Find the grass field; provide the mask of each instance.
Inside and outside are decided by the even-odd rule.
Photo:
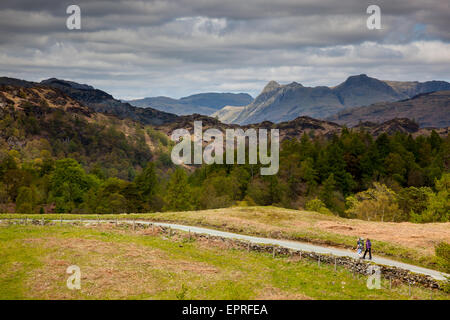
[[[178,234],[169,238],[162,234],[152,233],[151,228],[133,231],[129,226],[117,227],[107,225],[84,227],[66,225],[40,226],[9,225],[3,222],[0,226],[0,299],[430,299],[431,290],[414,286],[411,298],[407,286],[395,282],[390,290],[386,281],[382,280],[382,289],[369,290],[366,286],[366,277],[353,275],[347,270],[339,267],[336,273],[333,266],[325,265],[318,266],[316,262],[285,257],[273,258],[270,254],[242,251],[222,242],[204,239],[189,240],[188,235]],[[67,275],[66,270],[69,265],[78,265],[81,270],[81,290],[69,290],[66,286]],[[432,299],[449,299],[449,295],[435,291]]]
[[[339,247],[351,248],[355,246],[357,237],[369,237],[372,241],[374,254],[388,257],[392,259],[438,270],[439,268],[435,261],[434,247],[441,241],[450,242],[450,223],[440,223],[418,224],[408,223],[371,222],[354,219],[348,219],[311,212],[294,210],[272,207],[237,207],[231,208],[197,211],[118,215],[101,215],[102,219],[138,219],[177,223],[200,226],[205,226],[217,229],[251,235],[311,242],[318,244]],[[44,215],[48,219],[72,219],[81,217],[95,219],[98,215]],[[18,218],[25,217],[25,215],[8,214],[0,217]],[[42,218],[42,215],[26,215],[29,217]]]

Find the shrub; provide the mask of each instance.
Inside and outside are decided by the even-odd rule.
[[[35,213],[34,212],[35,205],[36,201],[36,193],[34,189],[29,187],[20,187],[18,195],[16,201],[16,212],[20,213],[29,214]]]
[[[438,263],[446,273],[450,273],[450,244],[445,242],[441,242],[435,249],[437,260]],[[443,285],[443,289],[448,293],[450,293],[450,278],[447,278],[447,282]]]
[[[412,214],[413,221],[418,222],[445,222],[449,221],[450,217],[450,173],[445,173],[440,180],[436,180],[436,186],[437,194],[433,193],[429,196],[426,210],[420,215],[418,214]]]
[[[348,197],[347,202],[348,208],[347,213],[351,216],[366,220],[383,221],[401,221],[402,217],[402,212],[399,208],[397,202],[397,197],[395,192],[387,187],[386,185],[375,182],[373,187],[363,192],[358,193],[354,196]]]
[[[311,211],[320,212],[318,213],[329,215],[333,215],[333,214],[325,205],[320,199],[315,198],[315,199],[310,200],[306,203],[305,208],[306,210]]]

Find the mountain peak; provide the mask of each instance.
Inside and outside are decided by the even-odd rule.
[[[384,82],[375,78],[370,77],[365,74],[359,74],[361,75],[357,75],[349,76],[344,82],[334,88],[336,89],[351,88],[363,86],[368,87],[373,87],[373,86],[386,89],[392,89],[391,87]]]
[[[262,92],[263,92],[263,93],[272,91],[278,89],[281,85],[277,82],[273,80],[271,80],[264,88]]]
[[[287,86],[295,88],[298,87],[303,87],[303,85],[299,83],[294,81],[295,82],[292,82]]]
[[[87,90],[94,90],[94,87],[84,84],[80,84],[76,82],[54,78],[49,78],[49,79],[41,81],[41,84],[48,85],[59,85],[74,88],[72,89]]]
[[[367,76],[367,74],[362,74],[358,75],[350,76],[346,79],[345,83],[357,83],[366,82],[370,79],[374,79]]]

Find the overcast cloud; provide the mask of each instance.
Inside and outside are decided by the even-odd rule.
[[[178,97],[200,92],[247,92],[256,96],[268,81],[273,80],[283,83],[295,81],[307,86],[324,85],[333,86],[343,81],[350,75],[364,73],[380,79],[399,80],[450,80],[450,8],[448,0],[403,0],[399,1],[323,0],[183,0],[161,1],[95,1],[90,0],[52,1],[0,0],[0,75],[36,81],[52,77],[62,78],[92,85],[123,99],[162,95]],[[82,30],[67,30],[66,25],[66,8],[72,4],[80,5],[82,14]],[[379,4],[382,14],[382,30],[367,30],[367,7],[371,4]]]

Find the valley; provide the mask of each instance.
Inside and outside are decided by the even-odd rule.
[[[408,118],[410,102],[419,115],[422,106],[435,107],[432,121],[447,121],[438,114],[449,98],[445,91],[423,94],[412,99],[347,110],[335,122],[304,116],[278,123],[269,121],[244,125],[222,123],[218,119],[198,114],[177,115],[154,109],[135,107],[91,86],[56,79],[35,83],[9,78],[0,78],[0,238],[2,269],[0,297],[8,299],[349,299],[428,299],[430,291],[418,285],[410,295],[408,287],[400,283],[388,290],[387,278],[383,279],[383,290],[371,291],[365,287],[365,277],[356,277],[346,269],[336,271],[329,265],[319,266],[315,263],[244,250],[202,238],[194,240],[184,234],[169,237],[149,229],[131,230],[131,226],[114,228],[111,224],[59,225],[54,221],[103,220],[156,222],[212,229],[211,233],[230,232],[242,237],[251,236],[279,241],[293,241],[330,250],[352,252],[358,237],[371,238],[376,261],[392,261],[444,272],[449,272],[444,256],[450,239],[448,217],[449,142],[448,127],[428,128]],[[279,129],[281,143],[279,173],[269,176],[260,175],[260,164],[195,165],[174,166],[169,155],[176,144],[169,139],[174,130],[181,128],[193,133],[195,121],[202,121],[204,131],[210,129]],[[88,273],[83,279],[87,286],[85,290],[70,292],[64,288],[64,268],[71,263],[81,264]],[[393,105],[403,118],[382,118],[376,110],[380,105],[389,111]],[[24,224],[29,219],[53,221],[46,227]],[[444,290],[434,293],[434,299],[449,299]],[[356,124],[361,109],[369,114]],[[62,272],[46,276],[51,267]],[[127,286],[120,284],[124,276],[131,280]],[[23,219],[21,224],[10,224],[11,219]],[[268,90],[277,90],[277,84],[271,83]],[[265,277],[251,276],[255,270]],[[412,89],[403,85],[398,92]],[[370,109],[379,117],[373,120]]]
[[[61,1],[2,0],[0,6],[0,300],[3,313],[20,317],[24,310],[40,315],[109,317],[125,318],[135,314],[172,319],[279,319],[300,318],[310,314],[325,317],[371,315],[396,317],[386,306],[404,300],[396,309],[404,319],[420,310],[447,315],[450,292],[450,12],[448,1],[381,1],[371,4],[359,1],[262,0],[123,0],[115,1],[81,0],[71,4]],[[88,310],[75,300],[108,300],[107,306]],[[426,300],[437,300],[431,308],[422,308]]]

